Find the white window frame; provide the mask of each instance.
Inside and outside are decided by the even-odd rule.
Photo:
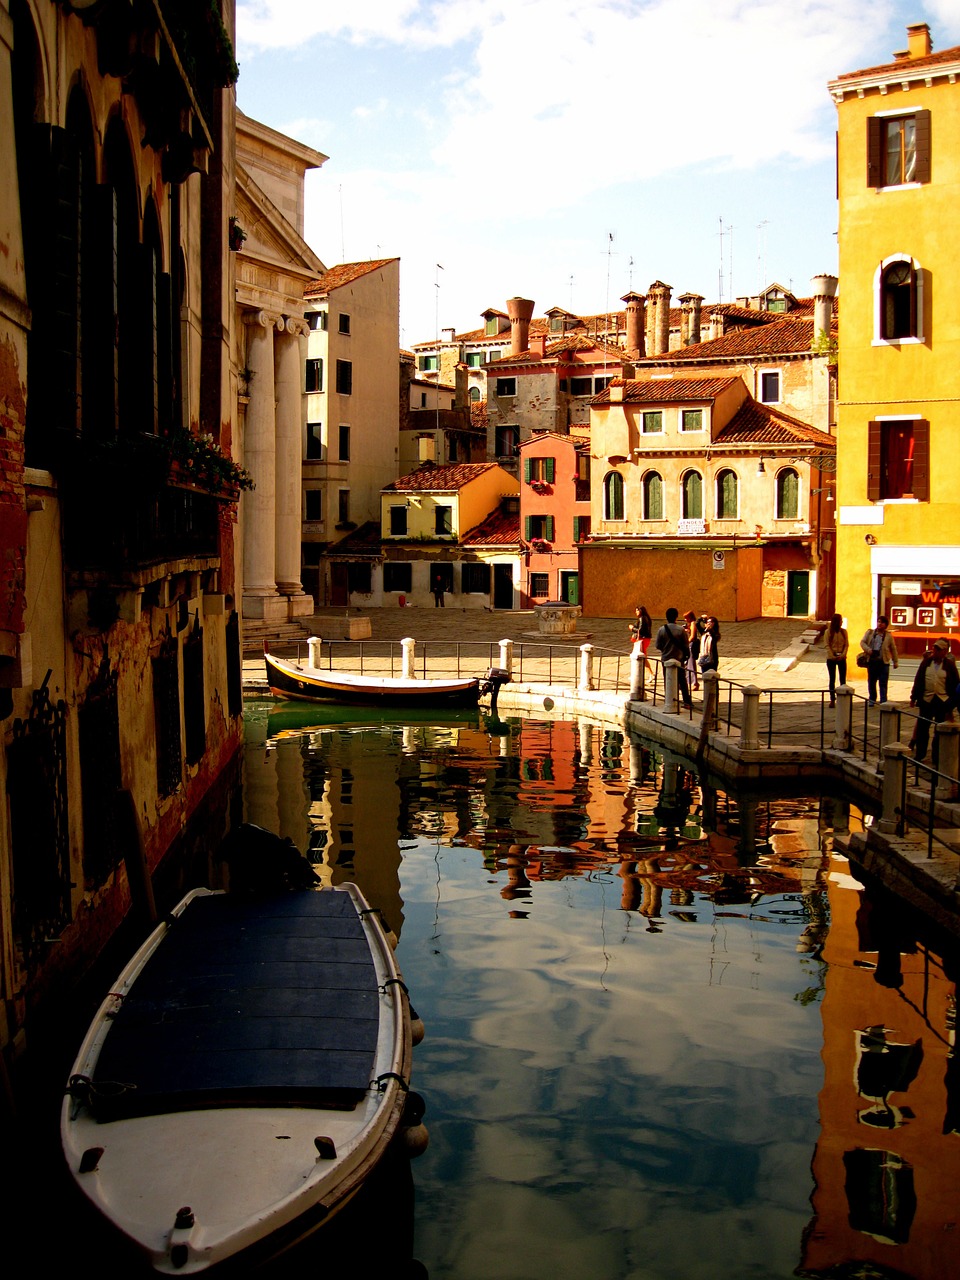
[[[926,109],[920,104],[914,104],[907,108],[878,111],[872,113],[874,118],[904,118],[910,115],[915,116],[920,112]],[[879,192],[902,191],[921,187],[927,184],[917,181],[912,181],[904,183],[885,185],[871,189]]]
[[[767,367],[757,369],[757,402],[764,404],[775,405],[783,403],[783,370],[779,367]],[[777,398],[768,400],[763,397],[763,378],[767,375],[777,375]]]
[[[741,509],[741,491],[742,487],[739,474],[733,466],[725,465],[718,468],[713,477],[713,490],[714,518],[719,521],[739,521]],[[720,477],[728,472],[733,475],[736,483],[736,513],[732,516],[720,514]]]
[[[882,260],[875,271],[873,291],[874,303],[874,333],[872,345],[884,347],[924,344],[923,325],[923,289],[924,273],[918,261],[909,254],[895,253]],[[905,262],[910,263],[916,279],[916,303],[917,335],[901,338],[882,338],[882,279],[886,268],[897,262]],[[919,186],[924,184],[911,184]]]
[[[700,406],[688,406],[690,405],[679,408],[677,421],[678,427],[678,433],[686,435],[696,434],[700,434],[707,430],[707,410]],[[701,416],[700,426],[696,428],[686,428],[684,425],[684,414],[687,412],[699,412]]]
[[[663,412],[660,408],[641,411],[640,436],[663,434],[664,430]],[[648,416],[652,417],[659,414],[660,420],[659,428],[655,431],[651,430],[647,430],[646,423]]]

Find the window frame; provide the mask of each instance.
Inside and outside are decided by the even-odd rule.
[[[490,595],[491,571],[489,563],[468,561],[461,564],[461,595],[473,594],[486,596]]]
[[[305,380],[304,385],[306,394],[319,394],[323,392],[324,386],[324,362],[322,357],[310,357],[305,360]]]
[[[898,253],[888,256],[879,263],[874,276],[874,336],[872,346],[895,346],[924,343],[923,324],[924,270],[910,254]],[[910,271],[908,286],[910,291],[909,312],[909,327],[914,332],[901,336],[885,336],[887,313],[887,278],[895,267],[908,263]]]
[[[338,313],[338,334],[349,336],[351,333],[351,318],[349,313]]]
[[[436,503],[434,510],[434,532],[437,537],[453,537],[453,505],[445,503]]]
[[[722,467],[716,472],[714,484],[715,518],[719,520],[735,521],[740,519],[739,510],[740,489],[738,473],[731,467]],[[732,478],[733,486],[733,514],[728,514],[726,507],[726,483],[727,477]]]
[[[306,437],[304,459],[310,461],[324,461],[324,454],[323,425],[321,421],[307,421],[306,426]]]
[[[883,415],[868,423],[868,449],[867,492],[868,500],[875,503],[916,502],[930,502],[930,425],[928,420],[916,415]],[[911,489],[904,488],[898,493],[887,492],[886,466],[888,451],[885,447],[884,435],[889,435],[898,424],[911,424],[912,430]]]
[[[695,468],[687,468],[680,477],[680,491],[681,519],[688,520],[704,520],[704,492],[703,475]],[[698,498],[699,510],[694,512],[689,509],[690,495],[687,483],[695,480],[699,483],[699,493]]]
[[[388,509],[389,517],[389,537],[405,537],[408,532],[408,508],[406,502],[399,504],[391,504]]]
[[[550,576],[549,572],[537,571],[530,574],[530,599],[549,599]]]
[[[800,475],[798,469],[792,466],[784,466],[777,471],[775,479],[775,520],[800,521],[801,504],[800,497]],[[793,511],[789,510],[784,500],[785,496],[785,486],[792,477],[795,484]]]
[[[664,496],[664,483],[662,474],[652,468],[645,473],[642,479],[642,508],[643,514],[642,518],[646,521],[661,522],[666,519],[666,514]],[[655,482],[659,492],[659,515],[651,513],[651,490]]]
[[[499,377],[495,379],[495,383],[494,392],[497,399],[512,399],[516,398],[517,392],[517,380],[515,376],[512,377]],[[508,386],[512,386],[512,390],[507,390]]]
[[[641,435],[656,435],[663,434],[663,410],[646,410],[641,412]],[[657,420],[658,425],[654,427],[648,427],[648,420]]]
[[[383,564],[382,577],[382,590],[384,594],[409,594],[412,590],[412,561],[395,561],[385,560]]]
[[[350,438],[351,430],[350,425],[340,423],[338,429],[338,460],[342,462],[350,462]]]
[[[931,113],[927,109],[916,107],[905,110],[899,109],[878,112],[867,118],[867,162],[866,185],[880,191],[893,191],[911,188],[929,183],[931,179]],[[914,175],[906,181],[887,182],[888,135],[891,125],[912,117],[914,124]]]
[[[758,390],[758,401],[763,404],[775,405],[782,403],[783,376],[780,368],[762,368],[757,370]],[[764,385],[766,379],[776,379],[776,395],[772,398],[767,398]]]
[[[705,429],[705,410],[701,407],[693,408],[681,408],[679,412],[678,424],[679,432],[682,434],[702,433]],[[695,415],[699,415],[697,426],[689,426],[686,424],[688,415]]]
[[[305,523],[323,523],[323,489],[319,487],[309,487],[304,490],[304,514],[303,518]],[[311,512],[311,507],[315,504],[317,509],[315,512]]]
[[[342,395],[352,395],[352,361],[348,360],[336,359],[336,365],[335,386],[337,394]]]
[[[602,489],[603,495],[603,517],[605,521],[623,523],[626,518],[624,477],[619,471],[611,470],[604,476]]]

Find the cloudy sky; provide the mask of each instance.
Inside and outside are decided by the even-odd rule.
[[[836,270],[834,147],[836,113],[825,84],[838,73],[882,63],[906,45],[906,24],[927,20],[937,50],[960,44],[960,0],[516,0],[237,0],[238,104],[245,113],[330,156],[321,169],[307,175],[306,238],[327,266],[381,256],[401,257],[401,344],[429,339],[442,328],[476,328],[481,311],[517,294],[535,299],[537,315],[557,304],[585,314],[613,309],[629,287],[644,290],[656,278],[714,300],[730,300],[775,280],[805,295],[811,274]]]

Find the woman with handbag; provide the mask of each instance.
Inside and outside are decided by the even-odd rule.
[[[695,692],[700,686],[699,681],[698,660],[701,644],[700,632],[697,626],[696,614],[692,611],[687,611],[684,615],[684,624],[688,645],[688,655],[686,664],[688,687]]]
[[[860,643],[861,650],[866,662],[858,655],[857,662],[859,666],[865,666],[867,671],[869,705],[876,705],[879,688],[879,701],[886,703],[890,665],[896,669],[899,664],[899,656],[893,636],[888,629],[889,621],[886,616],[880,615],[875,627],[866,631]]]
[[[706,621],[705,628],[700,644],[700,652],[698,663],[701,673],[710,670],[717,671],[719,663],[718,644],[720,637],[720,630],[717,618],[713,616],[709,616]]]
[[[839,674],[839,684],[843,686],[846,682],[847,655],[849,646],[848,634],[842,625],[842,616],[836,612],[832,617],[825,636],[826,662],[829,686],[829,706],[834,708],[836,679]]]

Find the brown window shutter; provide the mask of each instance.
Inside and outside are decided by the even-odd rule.
[[[930,501],[929,494],[929,422],[925,420],[920,420],[913,423],[913,465],[912,474],[913,494],[915,499],[926,502]]]
[[[918,110],[915,115],[916,160],[915,173],[915,180],[924,183],[931,182],[931,114],[929,110]]]
[[[872,420],[868,425],[868,459],[867,492],[868,500],[874,502],[880,500],[881,492],[881,423]]]
[[[911,263],[910,280],[910,306],[909,329],[910,336],[917,338],[920,334],[918,308],[918,296],[919,272]]]
[[[877,117],[869,117],[867,121],[867,185],[875,188],[883,185],[882,179],[883,145],[883,129],[882,120]]]

